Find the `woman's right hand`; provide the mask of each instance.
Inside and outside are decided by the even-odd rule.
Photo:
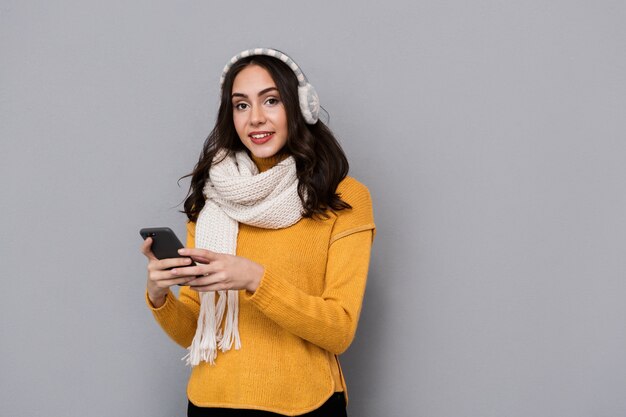
[[[191,265],[191,258],[173,258],[158,260],[151,250],[152,238],[145,239],[141,247],[141,251],[148,259],[147,272],[148,270],[147,288],[148,296],[152,304],[156,308],[161,307],[165,302],[166,296],[169,291],[169,287],[180,284],[184,284],[196,278],[195,276],[190,276],[184,277],[178,276],[174,276],[169,269],[173,267],[182,267]]]

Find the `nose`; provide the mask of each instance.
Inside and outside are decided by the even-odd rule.
[[[262,106],[252,106],[251,110],[250,121],[251,125],[256,126],[261,125],[265,123],[266,119]]]

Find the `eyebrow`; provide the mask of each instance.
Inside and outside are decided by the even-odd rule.
[[[261,96],[269,92],[274,90],[278,91],[277,87],[269,87],[262,90],[258,93],[258,96]],[[239,97],[248,98],[248,95],[241,93],[234,92],[231,97],[233,98],[235,97]]]

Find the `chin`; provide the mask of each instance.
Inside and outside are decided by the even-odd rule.
[[[278,150],[268,149],[263,149],[261,150],[250,150],[251,154],[255,156],[257,158],[269,158],[274,156],[278,154],[279,152]]]

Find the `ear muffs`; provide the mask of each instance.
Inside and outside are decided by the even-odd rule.
[[[298,91],[300,110],[307,124],[314,124],[318,121],[320,108],[319,102],[319,98],[314,88],[308,81],[299,66],[287,55],[275,49],[263,48],[256,48],[243,51],[233,57],[224,68],[220,81],[220,86],[223,86],[224,80],[226,75],[232,66],[239,60],[250,56],[263,55],[276,58],[287,64],[297,77],[298,83]]]

